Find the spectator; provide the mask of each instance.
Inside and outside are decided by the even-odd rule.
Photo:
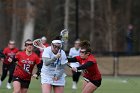
[[[130,54],[133,52],[133,25],[131,24],[129,24],[128,27],[126,38],[127,42],[127,53]]]

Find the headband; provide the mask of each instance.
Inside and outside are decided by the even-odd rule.
[[[53,40],[52,42],[53,44],[57,43],[62,44],[61,40]]]

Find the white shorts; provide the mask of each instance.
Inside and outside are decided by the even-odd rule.
[[[41,84],[45,84],[45,83],[58,86],[65,86],[65,78],[63,74],[61,78],[60,76],[60,79],[56,81],[55,82],[52,78],[54,77],[52,76],[50,76],[46,74],[42,73],[41,74]]]

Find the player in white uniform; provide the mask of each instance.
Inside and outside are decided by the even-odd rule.
[[[51,92],[53,88],[54,93],[64,93],[65,79],[64,70],[64,66],[66,66],[67,61],[68,63],[67,58],[65,52],[61,49],[62,45],[62,42],[59,40],[53,40],[51,44],[52,45],[44,49],[42,56],[43,62],[43,66],[41,70],[41,77],[42,89],[42,93],[51,93]]]
[[[74,42],[74,47],[70,48],[69,55],[69,57],[72,57],[79,56],[80,52],[80,40],[79,39]],[[72,78],[73,80],[72,89],[77,89],[77,84],[81,73],[79,72],[74,72],[73,70]],[[70,63],[70,66],[73,67],[79,67],[79,62],[73,62],[75,63]]]

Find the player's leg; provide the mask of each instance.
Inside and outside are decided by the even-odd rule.
[[[0,87],[2,83],[2,81],[4,81],[7,75],[8,70],[9,68],[8,69],[9,66],[3,63],[2,68],[2,74],[0,82]]]
[[[101,85],[101,81],[103,80],[97,80],[89,81],[88,79],[84,78],[83,86],[83,90],[82,93],[92,93]]]
[[[73,77],[72,75],[73,81],[72,89],[77,89],[77,83],[78,83],[81,72],[73,72]]]
[[[29,88],[21,88],[21,92],[19,93],[27,93],[28,89]]]
[[[51,93],[52,85],[45,83],[43,83],[42,86],[42,93]],[[60,91],[60,93],[61,93],[61,92]]]
[[[14,68],[15,68],[15,64],[14,63],[10,65],[9,72],[9,77],[7,85],[8,90],[9,89],[11,89],[11,84],[13,76]]]
[[[83,88],[84,90],[85,86],[89,83],[87,81],[83,80],[82,90]]]
[[[21,93],[27,93],[30,83],[30,80],[22,80],[21,78]]]
[[[76,81],[78,83],[81,73],[82,72],[76,72],[75,82]]]
[[[97,88],[93,83],[89,82],[88,83],[85,81],[84,80],[85,85],[84,83],[84,89],[83,87],[82,93],[93,93]]]
[[[64,93],[64,86],[54,86],[53,89],[54,89],[54,93]]]
[[[13,88],[13,93],[21,93],[21,83],[18,81],[13,81],[13,86],[14,90]]]

